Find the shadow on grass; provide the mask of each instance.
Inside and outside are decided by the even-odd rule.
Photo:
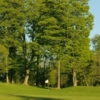
[[[58,98],[52,98],[48,97],[36,96],[30,96],[18,95],[9,95],[12,96],[20,98],[19,100],[62,100]],[[65,100],[65,99],[64,98],[63,100]],[[66,99],[67,100],[68,100],[70,99]]]

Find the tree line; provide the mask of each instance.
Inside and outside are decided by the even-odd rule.
[[[93,27],[93,16],[89,10],[88,0],[32,0],[0,0],[0,56],[0,81],[10,83],[41,86],[43,87],[46,85],[44,80],[48,79],[50,87],[58,87],[58,88],[71,86],[84,85],[94,85],[96,86],[100,84],[99,79],[100,77],[99,72],[100,68],[99,53],[99,36],[94,37],[92,40],[89,38],[90,32]],[[90,51],[90,40],[93,47]]]

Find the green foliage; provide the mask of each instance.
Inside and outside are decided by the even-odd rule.
[[[57,68],[54,68],[52,67],[49,74],[49,84],[51,87],[55,87],[57,83]]]
[[[25,81],[26,76],[30,77],[29,78],[30,83],[31,84],[35,84],[36,79],[39,79],[39,75],[41,75],[39,83],[41,83],[41,79],[43,82],[47,76],[50,75],[51,85],[55,85],[57,82],[57,68],[55,69],[51,66],[53,60],[55,65],[59,59],[61,63],[61,74],[66,72],[65,76],[61,76],[62,82],[61,84],[67,86],[72,83],[68,83],[70,81],[72,82],[72,70],[74,69],[76,70],[78,75],[78,79],[84,75],[87,77],[90,77],[95,74],[91,72],[92,69],[91,52],[89,48],[89,43],[90,41],[88,37],[92,28],[93,24],[93,16],[89,11],[89,9],[88,0],[83,0],[85,1],[79,0],[1,0],[0,3],[0,44],[1,42],[0,49],[0,62],[0,66],[6,65],[4,64],[5,59],[4,61],[5,54],[7,58],[8,56],[8,61],[10,61],[6,63],[10,66],[9,69],[9,76],[11,81],[15,81],[15,83],[19,83]],[[24,73],[28,71],[26,70],[32,71],[29,73]],[[82,80],[78,80],[80,85]],[[97,50],[99,49],[99,45],[96,49]],[[88,81],[92,78],[87,78]],[[50,68],[50,71],[46,71]],[[28,77],[27,79],[27,84],[28,82]],[[39,58],[36,57],[39,56]],[[32,80],[33,78],[32,82],[30,80]],[[54,77],[51,76],[53,75]]]
[[[100,35],[96,35],[93,39],[92,37],[92,43],[93,49],[92,47],[93,59],[93,64],[95,75],[95,85],[100,85],[100,80],[99,82],[100,74],[99,75],[100,67]]]

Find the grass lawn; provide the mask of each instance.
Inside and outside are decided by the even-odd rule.
[[[30,86],[18,85],[12,84],[8,84],[0,83],[0,100],[100,100],[100,87],[70,87],[58,90],[59,89],[48,89],[50,90],[43,88],[39,88]]]

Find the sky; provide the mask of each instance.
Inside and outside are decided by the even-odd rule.
[[[100,0],[89,0],[90,11],[94,16],[94,24],[93,29],[92,29],[90,34],[90,38],[93,38],[96,34],[100,34]]]

